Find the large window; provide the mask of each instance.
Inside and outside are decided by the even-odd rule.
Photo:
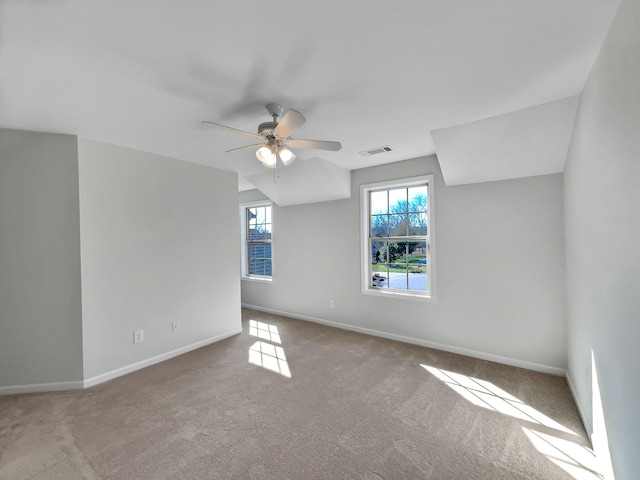
[[[422,177],[366,186],[362,186],[363,224],[363,292],[374,294],[393,294],[423,298],[433,298],[433,228],[431,213],[433,176]]]
[[[273,263],[272,248],[273,244],[272,233],[272,207],[270,203],[261,203],[257,204],[249,204],[241,206],[241,213],[243,224],[243,230],[242,232],[244,252],[242,265],[243,275],[244,278],[263,280],[268,280],[272,279]]]

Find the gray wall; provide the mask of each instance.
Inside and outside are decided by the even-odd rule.
[[[236,174],[71,136],[0,130],[0,393],[77,388],[85,381],[199,345],[240,330],[240,241]],[[144,342],[133,345],[133,330],[144,330]],[[179,322],[180,330],[172,334],[171,322]]]
[[[445,187],[435,156],[353,171],[352,199],[274,209],[274,280],[272,284],[242,281],[242,300],[244,304],[361,329],[369,329],[424,344],[433,343],[451,350],[561,374],[566,365],[565,345],[563,209],[562,204],[562,175],[553,175],[454,187]],[[435,173],[436,291],[437,299],[435,303],[382,298],[360,294],[360,209],[359,188],[362,184],[413,176]],[[240,193],[241,202],[257,199],[260,194],[253,191]],[[329,309],[329,299],[335,299],[335,309]]]
[[[77,146],[76,137],[15,131],[2,129],[0,133],[0,388],[47,383],[69,388],[68,382],[82,382],[81,298],[80,283],[80,230],[79,223]]]
[[[82,299],[84,355],[84,377],[88,379],[209,338],[240,329],[240,230],[237,206],[237,174],[89,140],[79,139],[80,218],[82,249]],[[133,331],[144,329],[144,342],[133,345]],[[171,322],[180,322],[180,332],[172,333]]]
[[[568,372],[588,428],[594,424],[592,399],[593,387],[599,387],[612,458],[617,480],[637,479],[640,468],[638,449],[640,442],[640,373],[640,243],[640,83],[640,1],[623,0],[582,94],[565,172],[566,246],[568,288],[567,303],[569,327]],[[591,358],[593,353],[598,381],[592,379]]]

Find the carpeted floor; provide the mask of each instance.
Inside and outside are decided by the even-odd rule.
[[[0,397],[0,478],[8,480],[75,479],[388,479],[598,479],[581,422],[564,379],[543,374],[254,311],[243,310],[244,334],[83,391],[22,395]]]

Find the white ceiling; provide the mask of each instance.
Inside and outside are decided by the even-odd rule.
[[[573,123],[578,105],[579,95],[567,98],[488,118],[431,132],[435,144],[443,175],[448,185],[454,185],[563,172],[572,131]]]
[[[72,134],[238,172],[241,190],[254,187],[249,178],[263,178],[265,170],[250,149],[231,154],[225,150],[253,143],[252,139],[200,124],[203,119],[254,132],[260,122],[271,120],[264,106],[271,101],[302,112],[308,121],[293,137],[342,141],[341,152],[299,151],[296,178],[305,179],[304,167],[319,158],[348,170],[433,154],[441,142],[440,163],[447,182],[459,184],[546,173],[562,170],[573,114],[568,110],[580,93],[618,5],[618,0],[421,0],[390,2],[377,0],[304,2],[237,0],[232,2],[149,0],[0,0],[0,127]],[[536,151],[551,151],[553,167],[528,153],[537,142],[554,143]],[[392,152],[366,157],[357,152],[385,145],[392,146]],[[502,141],[505,131],[527,141],[508,141],[494,152],[492,146]],[[318,183],[317,168],[309,167],[308,180]],[[434,144],[431,132],[442,140]],[[540,160],[540,169],[530,166]]]

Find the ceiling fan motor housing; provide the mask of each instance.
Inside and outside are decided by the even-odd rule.
[[[270,137],[275,137],[275,135],[274,131],[276,127],[279,124],[276,122],[264,122],[259,125],[258,130],[258,134],[264,138],[267,139]]]

